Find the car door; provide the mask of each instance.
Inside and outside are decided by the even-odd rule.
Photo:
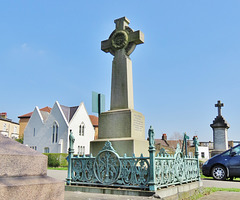
[[[239,145],[235,147],[231,150],[231,152],[229,156],[229,167],[228,165],[229,169],[229,172],[230,176],[240,176],[240,145]]]

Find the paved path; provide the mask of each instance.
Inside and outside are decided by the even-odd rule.
[[[201,198],[198,200],[239,200],[240,198],[240,193],[238,192],[228,192],[218,191],[220,192],[215,192],[211,194]]]
[[[212,180],[206,179],[202,179],[203,183],[203,186],[206,187],[210,187],[225,188],[239,188],[240,190],[240,181],[228,181],[230,180],[222,181]],[[240,195],[239,198],[240,200]]]
[[[136,197],[132,196],[114,195],[100,194],[94,193],[74,192],[65,191],[65,200],[119,200],[126,200],[124,199],[133,200],[138,200],[143,199],[141,200],[153,199],[157,199],[153,197]],[[240,200],[240,193],[236,192],[216,192],[209,195],[201,198],[200,200]],[[220,181],[203,179],[203,187],[208,187],[229,188],[239,188],[240,190],[240,181]],[[48,176],[61,180],[66,180],[67,175],[67,171],[65,170],[48,170],[47,172]]]

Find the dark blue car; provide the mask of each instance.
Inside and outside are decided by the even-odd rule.
[[[235,177],[240,177],[240,144],[218,155],[214,156],[207,161],[203,164],[202,171],[203,175],[207,176],[208,177],[212,177],[217,180],[224,180],[227,178],[233,179]]]

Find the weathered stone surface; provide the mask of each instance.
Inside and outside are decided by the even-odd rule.
[[[123,110],[110,111],[102,113],[99,119],[99,139],[118,138],[120,138],[129,137],[138,139],[143,140],[145,139],[145,119],[142,113],[138,112],[134,110],[125,109],[121,109]]]
[[[137,45],[144,42],[144,34],[140,31],[134,31],[128,26],[130,22],[126,17],[123,17],[115,20],[116,28],[111,34],[108,40],[101,41],[101,49],[106,53],[110,52],[114,57],[112,64],[111,100],[110,111],[106,112],[100,114],[98,139],[90,143],[90,150],[93,155],[96,155],[103,148],[106,141],[111,141],[112,145],[120,156],[124,156],[125,152],[128,156],[132,156],[133,153],[139,156],[142,152],[146,156],[148,156],[148,142],[145,138],[145,123],[144,116],[140,113],[134,110],[132,70],[132,62],[129,56],[134,50]]]
[[[0,164],[1,162],[0,169],[0,177],[3,176],[33,176],[46,175],[47,173],[47,156],[46,156],[19,143],[15,141],[0,134]]]
[[[95,156],[96,156],[101,149],[102,151],[102,149],[107,141],[109,141],[111,142],[113,147],[119,156],[123,157],[126,153],[127,156],[132,156],[134,153],[136,157],[140,157],[140,156],[142,152],[143,156],[149,156],[148,147],[148,142],[147,140],[143,140],[131,138],[112,138],[110,139],[100,139],[92,141],[91,142],[90,146],[91,148],[90,150],[94,157]]]
[[[214,128],[213,131],[213,136],[214,146],[214,150],[219,151],[224,151],[228,149],[228,138],[227,140],[228,136],[227,129],[225,128]]]
[[[0,199],[3,200],[41,200],[45,199],[50,200],[63,200],[64,198],[64,182],[45,176],[27,176],[23,177],[14,177],[0,178]]]
[[[23,200],[21,199],[28,200],[32,199],[37,200],[47,199],[50,200],[64,200],[64,182],[46,176],[47,172],[47,156],[46,156],[19,143],[15,141],[0,134],[0,199],[3,200]]]
[[[222,152],[228,149],[228,129],[230,126],[227,122],[223,117],[221,113],[221,107],[225,106],[224,105],[219,99],[216,105],[214,106],[218,108],[218,114],[214,120],[212,124],[210,124],[210,125],[213,130],[213,139],[214,149],[210,156],[212,156]]]
[[[132,70],[132,62],[130,58],[123,53],[121,52],[124,50],[121,50],[117,51],[112,64],[112,74],[111,95],[111,105],[110,110],[123,109],[134,109],[133,92]]]

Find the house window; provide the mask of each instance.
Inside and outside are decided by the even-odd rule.
[[[14,126],[14,133],[17,133],[17,126]]]
[[[55,121],[53,125],[52,139],[52,143],[57,143],[58,139],[58,128],[59,128],[57,123]]]
[[[49,153],[49,147],[45,147],[44,149],[44,153]]]
[[[3,131],[6,131],[6,126],[7,126],[5,122],[3,125]]]
[[[201,158],[205,158],[205,152],[201,152]]]
[[[83,124],[82,129],[82,136],[84,136],[84,130],[85,128]]]
[[[37,150],[37,146],[30,146],[31,149]]]
[[[35,136],[35,127],[33,131],[33,136]]]
[[[85,146],[83,146],[82,153],[84,156],[85,154]]]
[[[79,129],[79,135],[81,135],[82,126],[80,124]]]
[[[58,125],[56,123],[56,137],[54,138],[56,138],[55,142],[57,143],[58,139]]]
[[[80,146],[78,146],[78,156],[80,153]]]
[[[82,122],[80,126],[79,127],[79,135],[82,136],[80,135],[84,136],[84,134],[85,126],[83,122]]]

